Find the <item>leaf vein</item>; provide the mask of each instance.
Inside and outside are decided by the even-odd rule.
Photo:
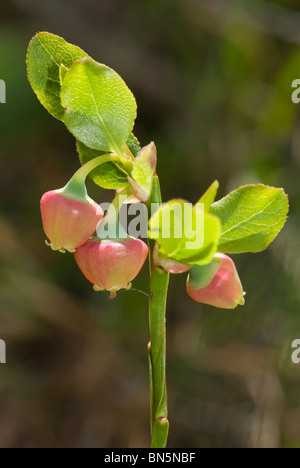
[[[86,74],[89,85],[91,92],[91,96],[94,103],[98,118],[102,125],[109,138],[116,153],[120,154],[121,152],[118,147],[118,146],[115,141],[104,120],[103,117],[100,112],[95,96],[93,92],[92,85],[89,77],[88,74]]]
[[[39,41],[41,45],[51,58],[53,61],[57,66],[59,68],[60,65],[57,63],[53,56],[50,52],[42,42],[38,36],[38,41]]]
[[[249,223],[251,220],[252,219],[261,214],[265,212],[265,211],[280,195],[280,193],[277,193],[267,205],[263,207],[260,211],[255,213],[248,218],[243,220],[242,221],[227,229],[226,231],[222,232],[222,237],[221,235],[222,239],[224,235],[233,230],[236,229],[246,223]]]

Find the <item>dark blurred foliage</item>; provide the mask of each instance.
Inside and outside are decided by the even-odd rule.
[[[0,34],[0,77],[7,83],[7,104],[0,104],[1,173],[0,178],[0,337],[7,342],[7,365],[0,365],[0,447],[147,447],[149,438],[148,379],[146,348],[148,337],[147,297],[134,291],[121,294],[117,300],[110,302],[105,294],[96,294],[76,267],[72,256],[55,254],[45,247],[39,212],[39,200],[44,191],[63,186],[79,165],[72,136],[40,106],[26,79],[25,55],[28,42],[37,31],[46,30],[62,36],[119,72],[136,95],[139,111],[135,132],[144,145],[155,139],[158,148],[159,166],[164,199],[179,196],[195,202],[215,177],[221,182],[220,196],[243,183],[260,182],[284,187],[290,196],[291,210],[287,226],[265,254],[235,256],[247,296],[247,304],[233,312],[213,309],[193,302],[185,294],[185,276],[172,278],[168,312],[168,384],[171,428],[169,447],[300,447],[300,367],[291,363],[291,342],[300,336],[300,260],[299,174],[300,158],[300,107],[291,103],[292,81],[300,77],[300,1],[224,0],[153,0],[149,2],[117,0],[5,0],[1,5]],[[101,191],[89,183],[90,194],[99,202],[111,198],[112,194]],[[136,288],[147,292],[147,267],[135,283]]]

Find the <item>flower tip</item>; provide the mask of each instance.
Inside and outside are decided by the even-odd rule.
[[[46,246],[51,248],[51,250],[64,254],[67,252],[74,254],[76,250],[71,248],[58,247],[54,245],[47,240],[45,240],[45,242]]]
[[[106,290],[102,287],[97,285],[93,285],[93,290],[96,292],[103,292]]]
[[[234,310],[235,309],[239,306],[244,306],[245,304],[245,297],[246,293],[244,291],[243,294],[240,298],[241,299],[238,299],[236,303],[232,309]]]
[[[246,292],[243,292],[243,294],[238,304],[239,305],[244,306],[245,304],[245,298]]]
[[[120,288],[111,288],[108,292],[110,293],[109,298],[110,299],[112,300],[116,298],[117,296],[117,294],[120,290]],[[131,290],[132,288],[132,283],[128,283],[123,289],[127,291]]]

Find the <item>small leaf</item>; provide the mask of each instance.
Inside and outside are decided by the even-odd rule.
[[[64,78],[61,94],[62,105],[66,108],[64,119],[66,126],[75,137],[89,147],[94,149],[119,153],[131,134],[136,116],[136,103],[133,95],[119,75],[114,71],[106,66],[98,63],[89,57],[73,64],[70,70]]]
[[[150,226],[149,237],[158,242],[159,248],[159,254],[177,261],[186,265],[192,265],[196,264],[200,265],[210,263],[216,251],[221,230],[220,222],[218,218],[208,213],[195,208],[189,203],[182,200],[172,200],[159,208],[152,217],[150,221]]]
[[[31,41],[28,48],[27,57],[27,62],[28,78],[31,85],[42,105],[57,119],[62,120],[64,116],[64,110],[61,104],[60,96],[61,88],[61,80],[60,67],[62,66],[68,70],[76,60],[80,60],[88,56],[85,52],[79,48],[66,42],[63,38],[46,32],[43,32],[36,35]]]
[[[263,185],[242,186],[211,206],[211,213],[220,218],[222,225],[222,232],[218,248],[218,252],[228,253],[259,252],[267,248],[269,244],[273,241],[283,227],[286,221],[289,207],[288,199],[283,190]]]
[[[133,171],[132,169],[131,175],[128,179],[133,193],[137,198],[143,202],[147,202],[151,194],[152,187],[153,181],[153,176],[155,172],[157,163],[157,151],[154,143],[152,142],[147,146],[140,150],[134,162]]]
[[[141,149],[141,146],[138,140],[133,133],[131,133],[127,141],[127,145],[131,152],[134,157],[136,157]]]
[[[217,180],[212,183],[212,184],[207,190],[204,194],[200,199],[198,203],[199,204],[204,204],[204,210],[209,212],[212,204],[214,203],[219,187],[219,183]]]
[[[121,164],[117,164],[112,162],[107,163],[103,164],[94,170],[90,174],[90,178],[98,185],[105,189],[113,189],[115,190],[127,187],[128,185],[128,180],[127,178],[128,174],[125,169]],[[84,164],[100,155],[105,153],[98,150],[91,149],[82,143],[77,140],[77,149],[81,163]]]

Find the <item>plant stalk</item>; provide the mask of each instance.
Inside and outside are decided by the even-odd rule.
[[[169,429],[167,399],[166,372],[166,313],[167,297],[169,281],[169,273],[155,266],[153,262],[153,251],[155,243],[150,240],[149,243],[150,265],[150,294],[149,307],[150,341],[148,345],[150,388],[151,433],[151,448],[166,448]],[[159,180],[156,175],[154,178],[152,194],[148,208],[154,203],[158,206],[162,204]]]

